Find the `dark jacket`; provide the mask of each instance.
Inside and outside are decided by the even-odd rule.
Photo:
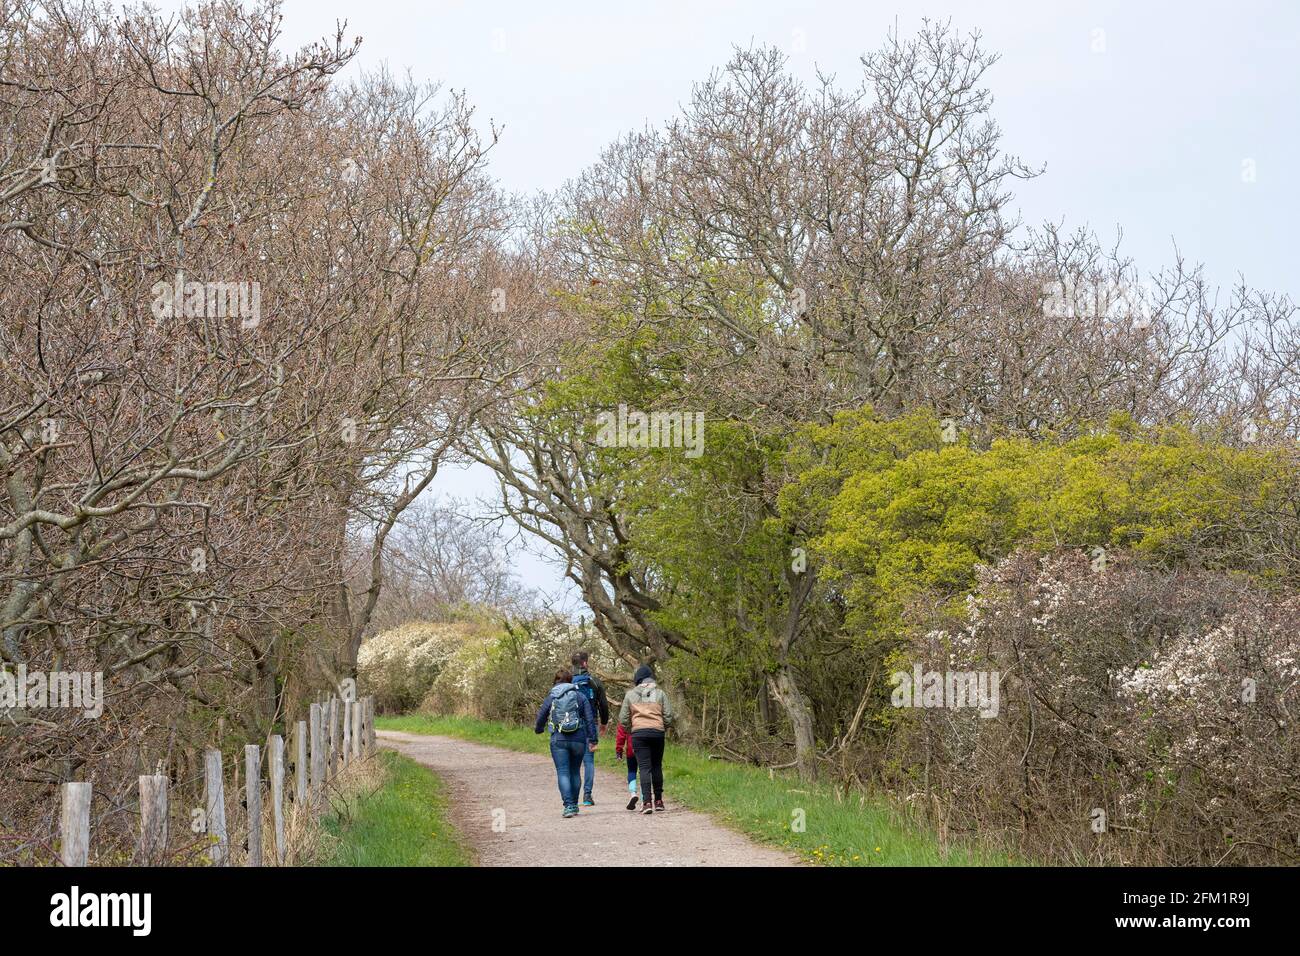
[[[586,673],[590,679],[595,695],[595,708],[599,715],[602,726],[608,723],[610,717],[609,706],[605,687],[601,681],[586,668],[580,673]]]
[[[557,731],[551,732],[551,740],[559,739],[582,739],[584,735],[588,744],[598,743],[598,731],[590,701],[571,683],[561,683],[554,686],[544,699],[538,712],[535,724],[535,733],[541,734],[549,722],[552,704],[557,696],[571,689],[576,691],[580,705],[581,728],[573,734],[563,734]]]

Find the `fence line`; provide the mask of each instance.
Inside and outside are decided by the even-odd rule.
[[[327,784],[347,766],[376,752],[373,696],[344,701],[332,696],[328,701],[311,703],[308,720],[297,720],[293,732],[294,812],[323,813]],[[261,745],[249,744],[244,747],[245,861],[248,866],[263,866],[263,788],[269,789],[276,864],[284,864],[287,853],[284,805],[286,778],[284,737],[271,735],[268,750],[269,780],[263,781]],[[194,827],[208,838],[207,860],[214,866],[230,865],[230,835],[227,824],[222,752],[217,748],[204,750],[204,807],[194,812],[203,825]],[[140,826],[136,858],[144,865],[158,864],[167,858],[169,779],[164,773],[139,776]],[[60,859],[64,866],[86,866],[90,856],[92,783],[70,782],[62,784],[59,823]],[[239,764],[235,762],[233,792],[239,792]]]

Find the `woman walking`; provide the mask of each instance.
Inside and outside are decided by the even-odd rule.
[[[573,675],[569,669],[561,667],[554,675],[554,685],[542,703],[536,718],[535,733],[541,734],[544,728],[550,729],[550,751],[556,769],[558,785],[563,804],[563,817],[568,818],[579,814],[578,800],[582,784],[582,767],[585,754],[597,750],[598,734],[596,719],[590,703],[572,681]]]
[[[667,727],[673,726],[674,716],[667,696],[657,687],[652,669],[643,664],[634,674],[634,686],[624,696],[620,711],[619,723],[631,736],[632,748],[636,758],[642,793],[642,814],[665,811],[663,800],[663,759]]]

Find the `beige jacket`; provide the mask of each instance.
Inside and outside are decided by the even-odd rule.
[[[664,731],[673,725],[675,717],[666,694],[659,688],[653,680],[647,680],[632,688],[624,695],[619,714],[619,724],[632,734],[640,730],[651,730]]]

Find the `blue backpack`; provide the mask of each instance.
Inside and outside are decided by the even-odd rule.
[[[590,674],[584,670],[574,676],[573,683],[587,698],[594,705],[596,699],[596,689]]]
[[[555,690],[551,707],[549,724],[553,733],[570,734],[575,733],[582,727],[581,707],[577,688],[571,684],[558,686]]]

